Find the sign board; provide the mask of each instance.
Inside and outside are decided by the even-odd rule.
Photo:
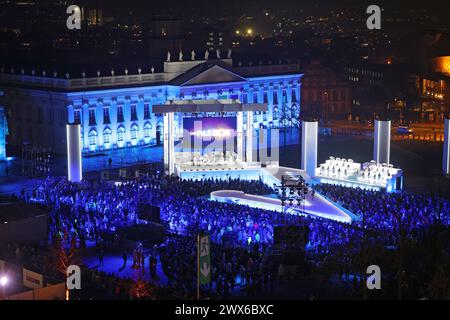
[[[23,286],[33,289],[43,288],[43,275],[31,271],[24,268],[23,269]]]
[[[183,149],[195,151],[193,149],[215,149],[222,150],[225,141],[226,148],[231,150],[234,146],[233,142],[236,135],[237,121],[237,117],[207,117],[203,118],[185,117],[183,120]]]
[[[198,253],[199,257],[198,262],[198,266],[199,284],[209,284],[211,280],[211,270],[210,255],[211,257],[210,250],[210,240],[209,235],[199,234],[198,237],[198,248],[199,252]]]

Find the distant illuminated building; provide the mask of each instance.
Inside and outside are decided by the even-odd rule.
[[[97,9],[88,9],[86,15],[86,20],[89,26],[99,26],[103,25],[103,12],[101,9],[95,8]]]
[[[351,112],[352,102],[352,93],[351,82],[342,80],[338,77],[335,72],[321,64],[319,60],[314,60],[302,70],[304,74],[302,81],[302,113],[315,117],[321,117],[325,118],[332,117],[336,115],[346,115]]]
[[[435,57],[433,60],[433,68],[435,72],[438,72],[446,74],[448,76],[450,76],[450,56],[442,56],[438,57]]]

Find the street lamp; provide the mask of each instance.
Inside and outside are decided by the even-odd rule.
[[[3,275],[4,276],[0,276],[0,281],[1,293],[0,298],[3,299],[6,297],[5,290],[7,283],[8,285],[9,280],[7,276]]]
[[[0,276],[0,285],[1,287],[5,287],[7,284],[9,280],[6,276],[2,276],[1,278]]]

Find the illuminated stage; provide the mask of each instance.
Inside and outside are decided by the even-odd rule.
[[[295,177],[301,176],[305,181],[310,182],[316,166],[316,160],[308,162],[307,168],[303,170],[292,168],[279,167],[278,134],[259,128],[259,136],[255,136],[255,130],[253,117],[255,112],[267,112],[267,104],[243,103],[238,99],[220,99],[218,100],[177,100],[169,101],[163,105],[155,105],[153,111],[164,114],[164,165],[166,172],[170,175],[177,175],[182,179],[200,180],[205,179],[225,179],[261,180],[269,186],[279,185],[283,177]],[[320,195],[307,194],[305,204],[290,208],[289,214],[303,214],[330,219],[343,222],[351,222],[355,216],[332,203]],[[240,193],[236,191],[217,191],[210,196],[215,200],[237,202],[254,207],[277,211],[281,209],[281,201],[276,199]],[[175,131],[174,120],[174,114],[182,115],[182,133]],[[316,155],[314,148],[309,148],[306,153]],[[317,139],[312,139],[311,145],[317,144]],[[314,138],[318,132],[309,136]]]
[[[337,207],[320,195],[316,193],[314,196],[308,194],[302,206],[295,205],[290,206],[287,212],[288,214],[299,215],[303,214],[313,216],[330,219],[336,221],[350,223],[352,220],[351,216]],[[234,203],[262,209],[277,211],[282,211],[281,200],[269,197],[246,194],[242,191],[228,190],[223,190],[219,191],[211,192],[211,200],[223,202]]]
[[[281,176],[298,175],[306,176],[305,172],[296,168],[278,167],[263,168],[247,170],[231,171],[211,171],[209,170],[201,172],[185,172],[181,173],[181,179],[190,179],[195,180],[210,179],[210,178],[227,180],[225,179],[260,180],[270,186],[281,183]],[[294,206],[287,212],[290,214],[302,214],[303,210],[307,215],[335,220],[336,221],[349,223],[353,220],[358,219],[355,215],[333,203],[321,195],[317,193],[313,196],[308,192],[304,206]],[[256,196],[233,190],[222,190],[211,193],[211,200],[237,203],[263,209],[270,210],[281,211],[281,203],[279,199],[265,196]]]
[[[172,100],[162,105],[154,105],[153,111],[164,115],[164,166],[167,173],[178,175],[185,171],[206,170],[210,167],[218,167],[224,170],[231,170],[244,168],[244,163],[252,164],[256,163],[255,152],[254,126],[255,122],[253,117],[255,112],[267,112],[268,108],[266,103],[243,103],[238,99],[219,99],[217,100]],[[174,118],[175,114],[182,115],[182,134],[175,131],[175,123]],[[176,139],[183,142],[175,145]]]

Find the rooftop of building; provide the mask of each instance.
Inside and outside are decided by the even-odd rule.
[[[346,68],[352,68],[361,70],[365,70],[378,72],[389,73],[408,73],[417,72],[417,68],[411,65],[405,64],[398,64],[392,63],[394,64],[383,63],[385,64],[377,63],[373,63],[362,61],[351,63],[344,66]]]
[[[41,69],[8,68],[0,67],[0,85],[11,87],[21,87],[56,91],[71,92],[82,90],[90,90],[118,88],[127,88],[144,86],[169,85],[179,86],[184,84],[208,70],[214,68],[219,68],[230,75],[227,79],[222,76],[222,82],[241,81],[245,82],[247,78],[267,76],[299,74],[301,65],[293,63],[284,63],[280,60],[278,64],[271,64],[265,65],[261,62],[256,63],[248,62],[246,66],[239,62],[235,63],[230,57],[220,59],[216,56],[212,60],[207,56],[200,60],[196,60],[194,56],[189,60],[183,60],[181,55],[176,62],[169,58],[163,64],[163,69],[158,71],[152,66],[149,71],[142,68],[118,70],[112,69],[107,73],[98,70],[93,74],[89,74],[82,69],[75,75],[68,72],[62,74],[56,71],[49,71]],[[218,83],[218,79],[211,77],[202,79],[204,85],[211,82]]]

